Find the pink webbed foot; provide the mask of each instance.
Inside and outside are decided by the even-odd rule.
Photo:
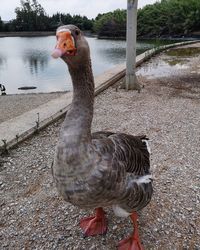
[[[131,236],[125,239],[120,241],[118,245],[118,250],[144,250],[143,246],[141,245],[140,240],[135,238]]]
[[[118,250],[144,250],[144,249],[140,241],[139,236],[137,221],[137,213],[135,212],[133,212],[131,216],[132,222],[133,220],[134,230],[133,235],[132,235],[129,237],[120,241],[118,245]]]
[[[97,208],[96,211],[96,215],[91,217],[83,218],[80,222],[80,226],[84,231],[84,237],[91,236],[93,236],[101,234],[106,234],[107,230],[107,221],[106,219],[104,210],[101,208]]]

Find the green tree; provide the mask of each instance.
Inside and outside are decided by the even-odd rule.
[[[196,30],[200,29],[200,0],[163,0],[160,2],[158,2],[152,5],[148,5],[138,11],[138,35],[142,36],[146,36],[179,35],[186,35]]]
[[[138,10],[138,14],[137,31],[139,37],[150,37],[173,36],[178,35],[178,36],[190,34],[195,31],[200,31],[200,0],[162,0],[159,2],[157,2],[151,5],[147,5],[143,8]],[[94,24],[94,28],[99,36],[125,36],[126,26],[126,10],[116,10],[116,11],[103,14],[99,14],[96,18]]]
[[[0,18],[0,31],[3,31],[3,21],[1,20],[1,16]]]
[[[48,19],[50,19],[50,24],[51,30],[55,30],[58,26],[66,24],[73,24],[79,27],[80,29],[85,30],[92,30],[93,28],[93,23],[94,21],[89,19],[85,16],[76,15],[72,16],[69,14],[57,13]]]
[[[96,19],[95,20],[94,27],[95,33],[96,31],[101,38],[101,36],[112,37],[124,37],[126,34],[126,12],[127,11],[118,9],[113,12],[105,13],[107,14],[98,15]]]
[[[43,8],[37,1],[38,0],[21,0],[21,7],[17,7],[15,10],[16,16],[15,25],[16,23],[16,30],[25,31],[34,31],[38,30],[39,31],[46,30],[48,27],[48,17],[47,17]]]

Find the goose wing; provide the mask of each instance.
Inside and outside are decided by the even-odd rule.
[[[115,133],[107,131],[100,131],[92,134],[92,138],[94,143],[96,144],[97,148],[100,152],[102,157],[106,154],[106,155],[110,153],[112,156],[112,164],[118,164],[123,165],[127,173],[128,172],[133,173],[138,176],[149,174],[150,166],[149,154],[150,154],[148,146],[148,138],[144,135],[139,136],[135,136],[127,134],[119,133]]]
[[[134,136],[126,134],[100,131],[92,134],[92,141],[96,152],[98,152],[99,158],[99,163],[96,168],[96,172],[93,176],[97,176],[92,181],[95,186],[94,193],[93,193],[97,201],[98,199],[102,205],[114,205],[115,207],[114,212],[119,215],[118,210],[128,212],[140,209],[147,205],[151,198],[152,192],[152,188],[151,181],[149,181],[150,171],[149,153],[147,143],[147,136]],[[145,179],[147,175],[147,180]],[[98,177],[100,177],[98,182]]]

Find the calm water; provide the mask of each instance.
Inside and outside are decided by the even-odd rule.
[[[55,45],[55,36],[50,36],[48,37],[38,37],[30,38],[18,37],[0,38],[0,83],[5,85],[7,94],[25,93],[32,92],[49,92],[70,90],[72,87],[70,77],[66,66],[62,60],[56,60],[51,58],[51,52]],[[87,38],[91,51],[93,70],[95,76],[101,74],[105,71],[125,61],[125,48],[126,44],[125,41],[107,40],[99,40],[95,38]],[[140,53],[154,46],[153,43],[143,42],[137,43],[137,53]],[[24,86],[34,86],[38,89],[25,91],[19,90],[17,89]]]

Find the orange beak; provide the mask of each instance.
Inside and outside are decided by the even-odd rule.
[[[73,37],[70,32],[71,31],[62,31],[57,33],[57,43],[55,48],[52,54],[52,57],[57,58],[58,58],[64,55],[71,56],[75,56],[77,50],[75,46],[75,42]]]

